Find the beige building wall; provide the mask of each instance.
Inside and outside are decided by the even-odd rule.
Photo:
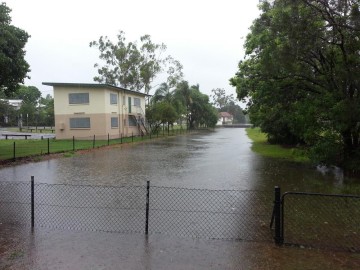
[[[129,97],[131,97],[131,115],[143,118],[145,117],[145,100],[144,96],[133,94],[127,91],[102,88],[59,86],[54,86],[55,131],[57,139],[70,139],[74,136],[75,138],[92,139],[94,135],[100,139],[107,139],[108,134],[111,139],[134,135],[135,136],[140,135],[139,130],[137,126],[129,126]],[[89,104],[69,104],[69,93],[89,93]],[[90,118],[90,128],[70,128],[70,118]],[[111,117],[118,117],[118,127],[111,128]],[[117,95],[117,104],[110,104],[110,93]],[[140,98],[140,106],[134,106],[134,98]]]

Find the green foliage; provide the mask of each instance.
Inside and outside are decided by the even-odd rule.
[[[246,123],[246,118],[244,113],[241,107],[233,102],[232,100],[229,104],[220,109],[220,112],[227,112],[233,115],[233,123],[235,124],[242,123]]]
[[[360,11],[357,1],[345,0],[330,1],[312,0],[278,0],[261,5],[262,13],[254,22],[245,43],[247,58],[239,63],[239,70],[234,78],[229,81],[236,87],[239,100],[248,101],[247,109],[250,115],[251,122],[267,133],[269,142],[283,144],[304,144],[309,145],[312,161],[328,165],[337,165],[356,173],[360,173],[359,165],[356,170],[354,164],[360,164],[360,80],[360,59],[359,55],[360,49]]]
[[[0,6],[0,93],[3,92],[6,96],[10,96],[16,89],[19,83],[23,83],[23,81],[29,71],[29,64],[24,60],[25,52],[24,48],[29,36],[25,31],[12,25],[11,24],[11,19],[10,15],[11,9],[6,6],[6,3],[1,3]]]
[[[41,92],[40,91],[37,87],[33,86],[30,86],[20,85],[12,95],[11,98],[15,99],[19,99],[23,100],[23,103],[31,104],[35,106],[36,106],[41,96]]]
[[[171,125],[176,121],[181,124],[184,116],[186,120],[188,128],[195,128],[200,126],[213,127],[216,125],[217,119],[217,111],[209,102],[209,97],[201,92],[198,85],[190,87],[187,81],[182,81],[176,85],[175,89],[171,90],[169,86],[165,83],[161,84],[153,96],[149,105],[146,110],[147,120],[154,132],[159,128],[161,124],[166,124]]]
[[[212,90],[213,96],[212,94],[213,104],[216,108],[221,110],[223,108],[227,106],[232,102],[233,104],[235,101],[232,93],[231,95],[226,95],[225,91],[226,90],[221,88],[217,88]]]
[[[182,66],[179,61],[175,60],[170,56],[162,56],[166,49],[165,43],[157,44],[152,42],[150,35],[145,35],[140,37],[140,43],[139,47],[136,41],[127,43],[124,32],[121,30],[117,36],[117,43],[112,42],[108,37],[101,36],[98,41],[94,41],[90,42],[90,47],[97,47],[100,52],[100,59],[104,61],[104,65],[98,69],[99,76],[94,77],[94,80],[99,82],[123,87],[130,90],[139,91],[143,90],[147,95],[152,87],[151,85],[153,81],[158,75],[164,71],[167,73],[167,83],[172,87],[183,77]],[[99,64],[95,64],[94,67],[99,67]]]
[[[39,105],[40,103],[39,113],[40,119],[44,126],[54,126],[55,122],[54,115],[54,100],[51,95],[48,94],[45,98],[42,98],[41,96],[40,100]]]
[[[17,114],[13,106],[9,105],[9,103],[8,102],[4,100],[0,100],[0,126],[7,126],[16,125],[16,120]]]
[[[252,148],[253,151],[267,157],[278,158],[303,163],[308,163],[309,161],[308,153],[307,149],[296,147],[284,147],[277,145],[269,144],[267,141],[267,134],[262,132],[261,132],[259,128],[247,128],[246,131],[249,138],[253,141]]]

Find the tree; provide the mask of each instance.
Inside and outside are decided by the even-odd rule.
[[[54,100],[53,98],[49,93],[45,98],[41,97],[40,100],[39,104],[40,114],[41,123],[46,126],[54,126],[55,121],[54,118]]]
[[[206,95],[200,92],[200,88],[198,84],[190,87],[187,81],[181,81],[177,86],[174,94],[179,101],[183,104],[183,108],[185,108],[185,112],[188,125],[188,128],[191,129],[195,128],[201,125],[205,125],[209,127],[214,127],[216,124],[218,118],[217,114],[209,102],[209,97]],[[215,117],[216,119],[215,123],[214,121]]]
[[[172,125],[178,118],[178,113],[177,113],[175,108],[169,103],[165,101],[159,101],[161,102],[154,103],[150,106],[148,106],[146,110],[147,120],[150,125],[151,131],[154,132],[163,124]]]
[[[34,86],[30,86],[20,85],[16,90],[16,91],[12,93],[11,98],[16,99],[21,99],[22,103],[21,107],[19,111],[20,117],[22,114],[23,123],[25,120],[25,116],[26,118],[26,125],[37,125],[37,124],[39,120],[39,101],[41,96],[41,92],[38,88]]]
[[[358,1],[346,0],[323,1],[319,0],[276,0],[272,3],[264,2],[261,7],[263,13],[254,22],[245,44],[247,58],[239,63],[239,70],[235,77],[231,79],[231,84],[236,86],[239,99],[249,98],[248,109],[253,123],[259,126],[269,134],[269,138],[279,143],[305,143],[309,146],[314,162],[344,167],[346,173],[359,173],[360,151],[360,79],[360,54],[360,13]]]
[[[155,92],[146,111],[147,119],[151,126],[152,131],[156,129],[162,124],[172,124],[176,121],[181,122],[184,117],[186,118],[188,128],[195,128],[200,126],[213,127],[215,126],[218,118],[217,115],[217,111],[209,102],[209,97],[206,95],[200,92],[199,85],[189,87],[188,81],[181,81],[176,85],[175,89],[171,91],[169,86],[165,83],[161,84],[159,88]]]
[[[23,100],[23,103],[26,103],[31,104],[35,106],[37,105],[39,101],[41,96],[41,92],[37,87],[33,86],[29,86],[21,85],[16,90],[11,96],[11,97],[15,99],[19,99]]]
[[[230,102],[235,102],[235,100],[233,94],[229,95],[226,95],[225,90],[226,89],[221,88],[217,88],[212,90],[213,96],[212,94],[213,103],[216,108],[221,109],[226,106],[230,104]]]
[[[246,119],[242,109],[239,105],[235,104],[236,103],[232,101],[221,109],[220,108],[220,112],[226,112],[230,113],[233,117],[233,123],[246,123]]]
[[[178,100],[175,99],[174,92],[170,90],[170,86],[166,83],[162,83],[157,89],[152,97],[149,105],[146,112],[147,120],[150,125],[151,130],[154,132],[159,128],[161,124],[171,125],[178,119],[181,106]]]
[[[148,94],[152,86],[153,80],[160,74],[165,71],[167,74],[167,84],[172,87],[183,78],[182,67],[181,63],[170,56],[161,56],[166,50],[165,43],[157,44],[152,42],[150,35],[144,35],[140,37],[140,43],[139,47],[136,41],[127,43],[124,32],[121,30],[117,36],[118,41],[114,43],[107,37],[101,36],[99,40],[90,42],[90,47],[97,47],[100,52],[100,59],[106,63],[98,69],[99,76],[94,77],[94,80],[103,83],[119,86],[136,91],[143,91]],[[95,64],[94,67],[99,67],[99,64]]]
[[[11,9],[6,6],[6,3],[1,3],[0,6],[0,92],[4,92],[5,96],[10,96],[16,89],[19,83],[23,83],[25,76],[30,71],[29,64],[24,60],[25,52],[24,48],[27,41],[30,36],[23,30],[12,25],[11,24],[11,19],[10,15]]]
[[[13,106],[12,106],[5,100],[0,99],[0,126],[11,126],[16,125],[16,116],[17,118],[16,112]]]

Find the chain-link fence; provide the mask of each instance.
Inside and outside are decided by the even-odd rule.
[[[31,134],[26,135],[31,137],[25,139],[25,135],[0,134],[1,139],[0,148],[0,161],[13,160],[24,157],[44,155],[54,153],[68,152],[80,150],[96,148],[106,146],[152,139],[162,137],[178,135],[188,132],[186,129],[173,129],[171,130],[163,130],[154,134],[150,134],[137,136],[133,134],[129,136],[123,136],[121,135],[117,138],[113,138],[109,135],[98,136],[74,137],[71,139],[58,140],[54,138],[50,138],[45,135],[41,135],[38,139],[32,139]],[[21,137],[21,140],[17,139]]]
[[[271,217],[272,201],[272,194],[259,191],[209,190],[204,190],[160,187],[151,187],[150,198],[150,232],[155,233],[164,233],[174,235],[204,238],[229,239],[239,239],[259,241],[271,241],[271,234],[269,230],[269,222]]]
[[[65,229],[143,233],[147,231],[151,234],[160,233],[188,237],[227,239],[240,239],[262,241],[271,241],[271,235],[268,224],[271,217],[272,201],[271,194],[258,191],[234,191],[187,189],[167,187],[158,187],[134,186],[115,187],[105,186],[85,186],[34,184],[34,226],[39,226]],[[7,182],[0,182],[1,193],[0,222],[5,223],[11,223],[30,224],[31,207],[30,184]],[[149,190],[149,199],[147,205],[147,194]],[[145,212],[148,207],[148,216]]]
[[[279,189],[275,188],[275,201],[272,192],[253,191],[187,189],[183,188],[149,186],[126,186],[119,187],[107,186],[83,186],[21,183],[17,182],[0,182],[0,223],[23,224],[52,228],[130,233],[168,234],[184,237],[260,241],[271,241],[274,236],[277,244],[285,243],[320,248],[339,249],[360,252],[360,196],[301,193],[285,193],[281,199]],[[274,218],[275,230],[270,231],[269,226],[272,214]]]
[[[17,224],[30,224],[31,216],[31,183],[24,183],[0,182],[0,223]]]
[[[290,193],[283,194],[283,227],[283,238],[285,243],[321,248],[343,249],[355,252],[360,252],[360,196],[334,195],[303,193]]]

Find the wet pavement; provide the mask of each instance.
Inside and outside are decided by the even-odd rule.
[[[151,235],[147,237],[141,234],[119,234],[100,232],[66,231],[41,228],[31,232],[30,228],[11,227],[0,225],[0,269],[4,270],[17,269],[80,269],[147,269],[171,269],[175,270],[180,269],[360,269],[360,254],[314,250],[290,247],[278,247],[271,243],[231,241],[212,240],[170,237],[162,235]]]

